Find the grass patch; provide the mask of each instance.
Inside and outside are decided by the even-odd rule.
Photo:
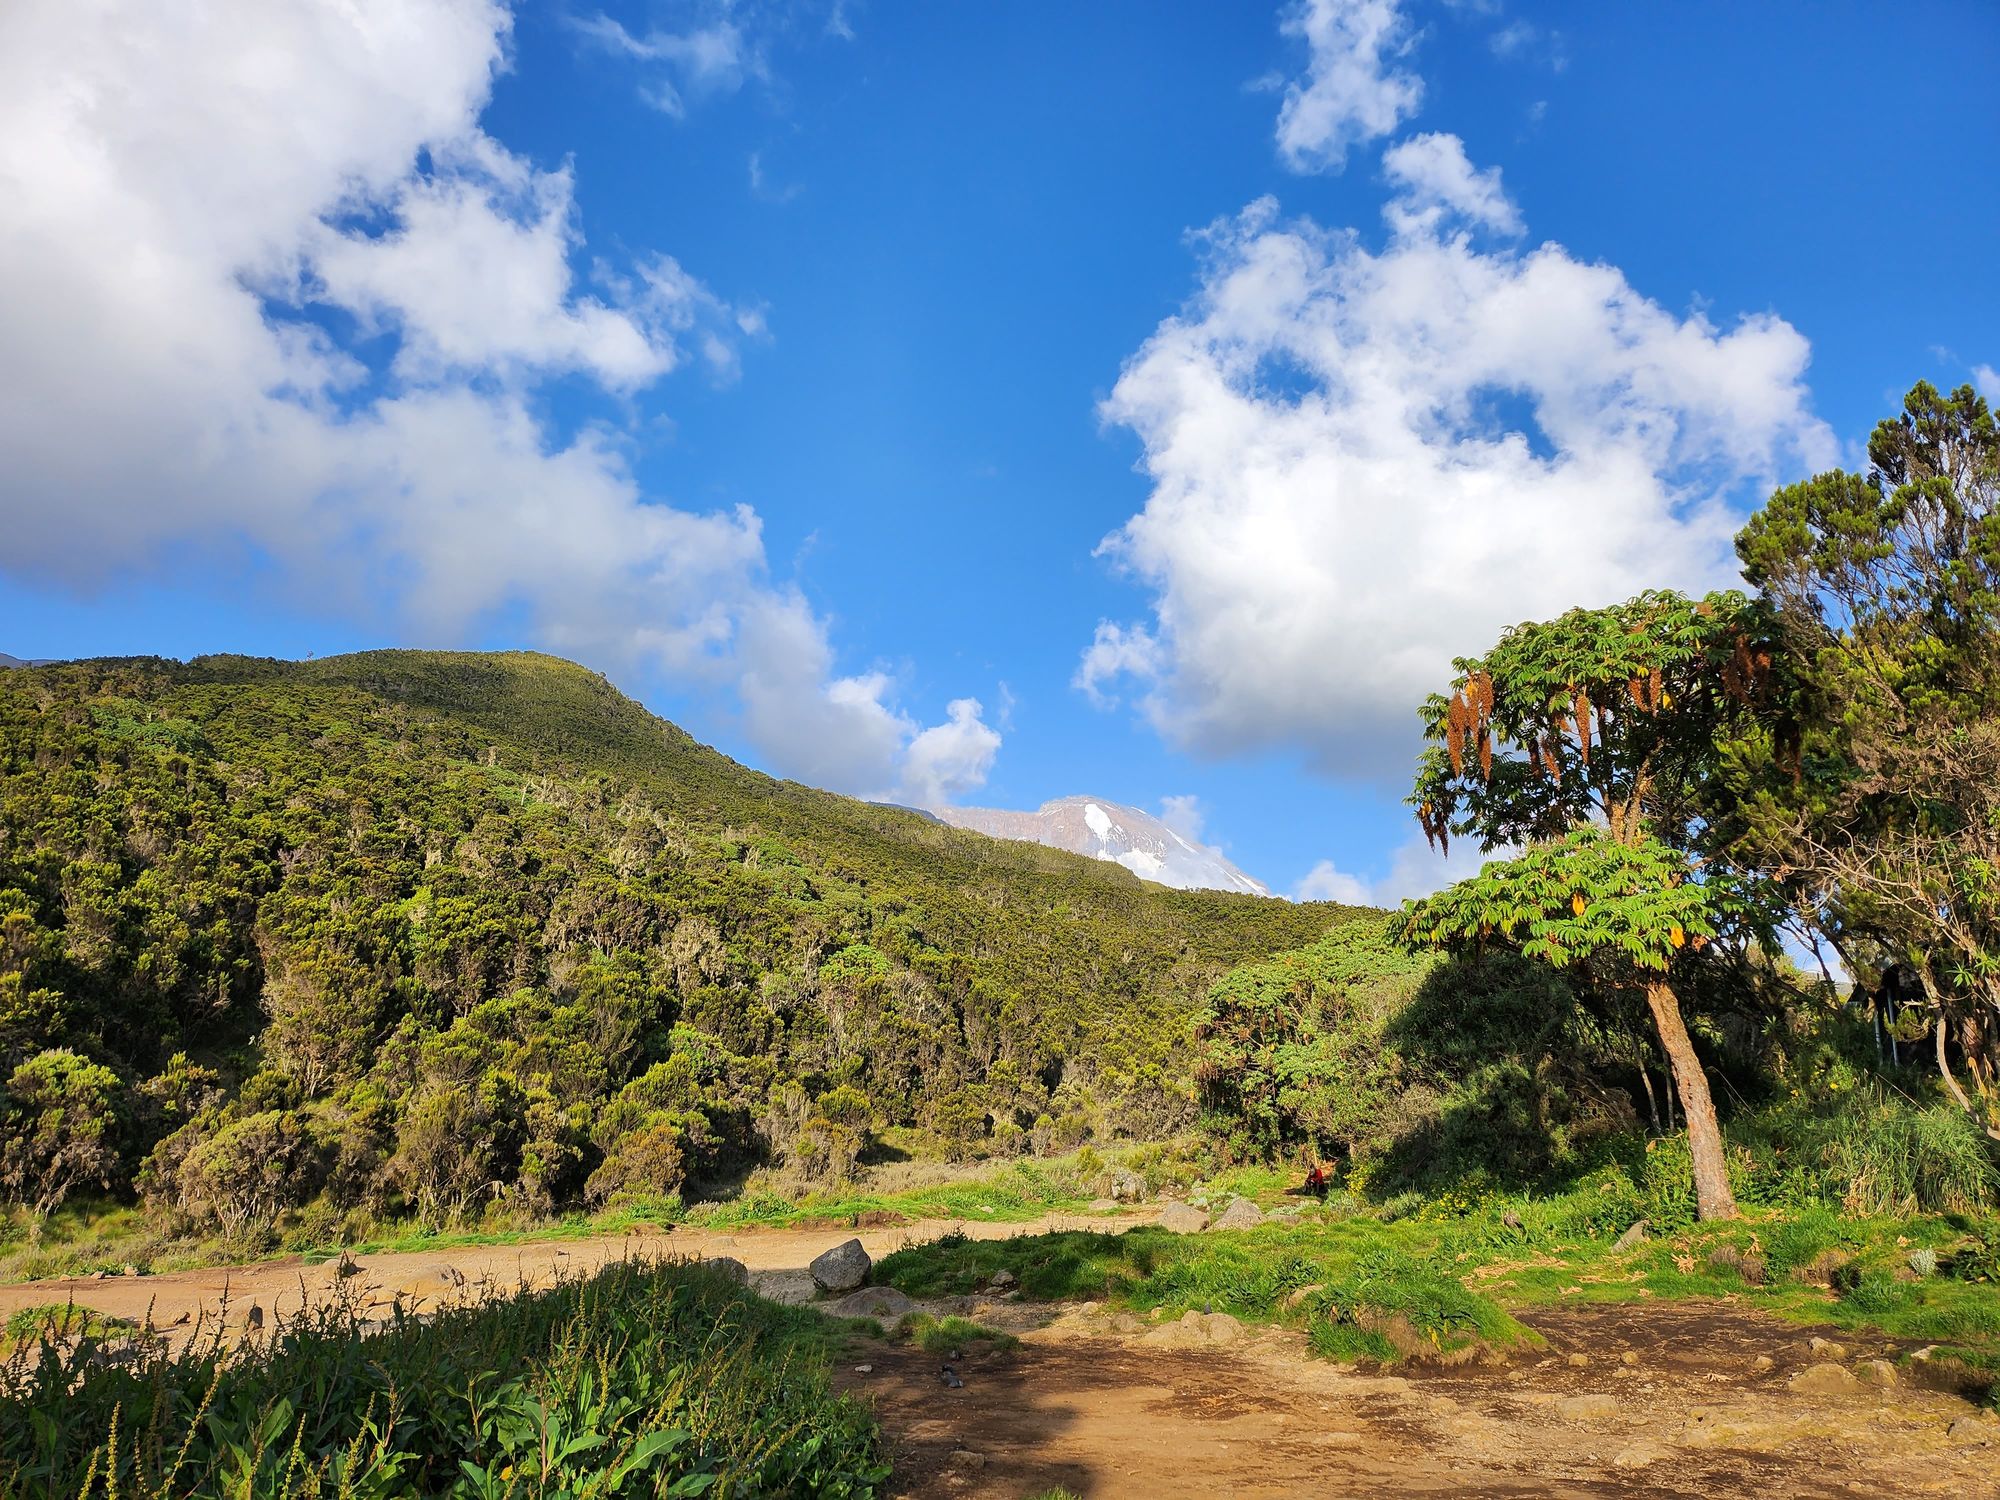
[[[1020,1341],[1014,1336],[956,1315],[939,1318],[923,1312],[905,1314],[896,1325],[895,1336],[933,1354],[949,1355],[954,1351],[979,1350],[1002,1351],[1017,1348]]]
[[[875,1496],[888,1475],[872,1417],[858,1404],[830,1393],[825,1369],[848,1330],[814,1313],[755,1300],[724,1277],[686,1264],[631,1262],[502,1302],[368,1324],[354,1307],[331,1307],[292,1319],[261,1340],[229,1350],[218,1342],[170,1354],[155,1342],[84,1338],[65,1348],[43,1342],[0,1368],[0,1494],[178,1497],[601,1495]]]
[[[1315,1350],[1330,1357],[1392,1359],[1427,1353],[1449,1353],[1475,1342],[1506,1347],[1537,1340],[1490,1297],[1469,1290],[1434,1253],[1378,1219],[1357,1219],[1300,1226],[1280,1225],[1242,1232],[1181,1236],[1145,1226],[1120,1235],[1074,1231],[995,1242],[949,1238],[896,1252],[877,1265],[876,1280],[924,1298],[967,1294],[988,1283],[998,1270],[1011,1271],[1028,1297],[1048,1300],[1095,1300],[1166,1318],[1191,1310],[1229,1313],[1245,1321],[1310,1329]]]
[[[1559,1303],[1726,1297],[1797,1323],[1874,1330],[1895,1339],[1934,1345],[1970,1369],[2000,1376],[2000,1219],[1975,1213],[1856,1216],[1812,1202],[1799,1207],[1751,1206],[1739,1221],[1705,1226],[1675,1214],[1676,1197],[1637,1186],[1614,1168],[1569,1193],[1545,1198],[1413,1197],[1364,1212],[1334,1207],[1249,1231],[1178,1236],[1146,1226],[1121,1235],[1077,1231],[989,1242],[950,1236],[889,1255],[877,1268],[877,1279],[923,1299],[971,1294],[1008,1270],[1031,1299],[1099,1301],[1165,1318],[1196,1308],[1303,1330],[1317,1353],[1333,1358],[1382,1360],[1450,1354],[1478,1342],[1500,1348],[1535,1341],[1511,1313]],[[1669,1224],[1629,1252],[1614,1252],[1613,1242],[1634,1220],[1657,1206]],[[1209,1186],[1212,1200],[1232,1191],[1261,1196],[1253,1179]]]
[[[73,1303],[50,1302],[19,1308],[4,1323],[4,1340],[9,1345],[38,1340],[55,1342],[82,1337],[103,1339],[115,1334],[136,1331],[137,1325],[129,1320],[116,1318]]]

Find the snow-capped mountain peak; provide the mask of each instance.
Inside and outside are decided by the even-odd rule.
[[[1268,888],[1235,866],[1219,850],[1185,838],[1156,816],[1128,806],[1101,799],[1077,796],[1052,800],[1033,812],[957,807],[935,809],[940,821],[997,837],[1033,842],[1121,864],[1142,879],[1181,889],[1217,889],[1269,896]]]

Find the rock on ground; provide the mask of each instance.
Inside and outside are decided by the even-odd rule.
[[[893,1288],[877,1287],[858,1290],[824,1306],[822,1310],[836,1317],[897,1319],[914,1310],[916,1305],[907,1295]]]
[[[872,1269],[872,1260],[857,1237],[831,1248],[812,1260],[809,1269],[814,1284],[824,1293],[841,1293],[852,1291],[864,1285]]]
[[[1648,1239],[1649,1224],[1647,1220],[1641,1219],[1636,1221],[1623,1232],[1614,1243],[1612,1248],[1615,1253],[1627,1252]]]
[[[1174,1233],[1184,1234],[1201,1232],[1209,1227],[1210,1219],[1206,1212],[1184,1203],[1170,1203],[1161,1210],[1157,1222],[1160,1227]]]
[[[1860,1384],[1853,1374],[1841,1366],[1829,1363],[1818,1363],[1809,1366],[1793,1375],[1787,1383],[1787,1388],[1796,1393],[1812,1395],[1837,1395],[1850,1394],[1859,1390]]]
[[[1235,1230],[1253,1228],[1265,1222],[1265,1216],[1255,1203],[1245,1198],[1237,1198],[1231,1202],[1219,1217],[1214,1220],[1212,1227],[1219,1230]]]
[[[721,1256],[704,1259],[701,1263],[704,1268],[724,1275],[739,1285],[747,1286],[749,1282],[749,1272],[747,1266],[741,1261],[733,1257]]]
[[[1617,1398],[1607,1394],[1584,1394],[1563,1399],[1558,1402],[1557,1408],[1562,1417],[1567,1421],[1598,1420],[1615,1416],[1618,1410]]]

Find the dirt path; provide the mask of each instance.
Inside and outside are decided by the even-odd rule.
[[[777,1301],[804,1302],[814,1294],[807,1266],[821,1252],[854,1237],[877,1259],[902,1246],[956,1231],[970,1238],[995,1239],[1081,1228],[1116,1231],[1151,1220],[1152,1214],[1116,1216],[1071,1214],[1013,1223],[929,1219],[879,1228],[827,1227],[747,1230],[731,1233],[684,1228],[591,1238],[443,1248],[361,1256],[345,1290],[386,1309],[397,1299],[414,1312],[471,1296],[504,1295],[633,1256],[690,1258],[733,1257],[750,1269],[756,1291]],[[294,1258],[154,1275],[64,1278],[0,1285],[0,1322],[19,1308],[69,1302],[171,1332],[221,1317],[230,1330],[243,1326],[253,1306],[271,1321],[328,1300],[343,1281],[334,1260],[312,1266]]]
[[[1827,1395],[1792,1386],[1815,1365],[1867,1371],[1870,1358],[1908,1352],[1824,1330],[1849,1345],[1837,1354],[1809,1347],[1813,1333],[1724,1301],[1573,1306],[1527,1314],[1550,1348],[1509,1362],[1386,1376],[1308,1359],[1296,1334],[1238,1331],[1226,1319],[1162,1325],[1096,1310],[964,1298],[948,1308],[1021,1334],[1019,1349],[959,1360],[963,1389],[943,1385],[939,1358],[902,1345],[871,1346],[837,1369],[838,1383],[876,1405],[895,1464],[898,1496],[1031,1498],[1058,1485],[1088,1500],[1165,1500],[1201,1496],[1840,1497],[1845,1500],[1928,1494],[2000,1500],[2000,1423],[1946,1392],[1859,1383]],[[732,1257],[746,1264],[760,1293],[791,1302],[810,1297],[809,1260],[857,1235],[874,1257],[952,1229],[979,1238],[1147,1222],[1144,1214],[1118,1218],[1064,1216],[1017,1224],[926,1221],[881,1228],[818,1227],[721,1233],[692,1230],[364,1256],[345,1290],[419,1311],[468,1296],[499,1295],[628,1256]],[[0,1287],[0,1319],[19,1307],[67,1301],[183,1334],[220,1315],[234,1332],[257,1306],[269,1318],[330,1297],[341,1284],[335,1263],[309,1267],[295,1260],[151,1276],[62,1279]]]
[[[1982,1419],[1964,1399],[1938,1391],[1863,1386],[1829,1397],[1792,1390],[1791,1380],[1819,1362],[1804,1330],[1725,1304],[1640,1305],[1533,1316],[1551,1349],[1510,1363],[1404,1375],[1371,1375],[1307,1358],[1297,1337],[1273,1332],[1217,1345],[1198,1332],[1153,1327],[1120,1335],[1102,1314],[1072,1313],[1025,1337],[1019,1350],[958,1361],[963,1389],[946,1389],[937,1357],[895,1345],[867,1351],[868,1374],[843,1365],[840,1384],[875,1403],[896,1461],[898,1496],[1029,1498],[1057,1486],[1090,1500],[1165,1500],[1202,1496],[1448,1496],[1852,1497],[1936,1494],[1979,1500],[2000,1496],[2000,1423]]]

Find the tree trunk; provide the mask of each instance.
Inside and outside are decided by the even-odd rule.
[[[1671,1065],[1689,1136],[1697,1195],[1698,1217],[1704,1221],[1735,1218],[1737,1211],[1728,1180],[1723,1142],[1708,1084],[1686,1028],[1675,992],[1662,980],[1647,984],[1647,998],[1660,1038]]]

